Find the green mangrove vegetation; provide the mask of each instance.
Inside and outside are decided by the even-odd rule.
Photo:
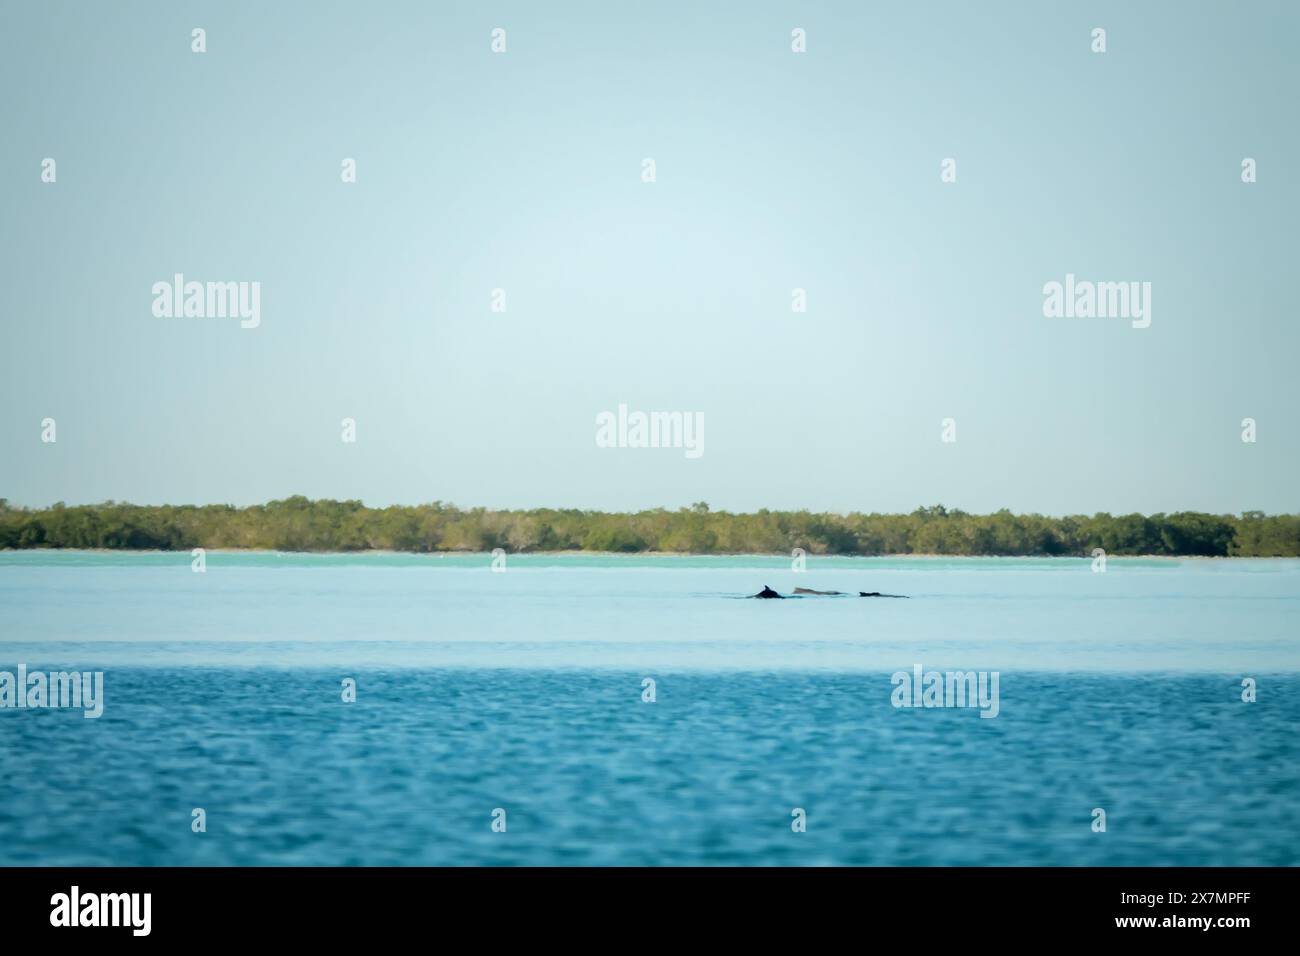
[[[620,513],[565,509],[498,510],[464,509],[443,502],[369,509],[359,501],[313,500],[296,496],[262,505],[141,506],[111,502],[96,505],[17,508],[0,498],[0,549],[46,548],[187,550],[192,548],[303,551],[383,550],[421,552],[505,550],[509,552],[561,551],[789,554],[796,547],[810,554],[871,555],[893,554],[1087,556],[1097,547],[1116,555],[1225,556],[1300,556],[1300,515],[1174,513],[1051,517],[1002,511],[982,516],[936,506],[917,509],[909,514],[713,511],[702,501],[689,508]]]

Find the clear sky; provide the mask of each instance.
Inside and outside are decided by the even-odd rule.
[[[1300,6],[1293,3],[573,3],[88,3],[8,1],[0,29],[0,199],[4,281],[0,296],[0,494],[14,502],[254,503],[288,495],[507,507],[674,508],[702,499],[715,507],[903,511],[934,502],[973,511],[1300,511],[1296,283]],[[1043,317],[1043,285],[1070,274],[1097,281],[1150,281],[1153,322]],[[705,454],[692,460],[676,449],[597,448],[595,416],[618,407],[702,413]],[[261,282],[261,321],[154,317],[152,286],[180,271],[188,280]],[[1257,160],[1258,182],[1241,182],[1242,158]],[[191,53],[192,28],[206,29],[207,53]],[[807,289],[808,312],[791,311],[793,288]],[[341,442],[342,418],[357,420],[357,442]],[[791,52],[793,28],[807,30],[807,53]],[[941,161],[956,159],[957,182],[940,182]],[[1091,52],[1093,27],[1106,28],[1106,53]],[[1257,420],[1257,442],[1240,440],[1244,417]],[[957,442],[941,442],[942,419],[955,418]],[[506,53],[491,52],[493,28],[506,29]],[[44,418],[56,419],[57,442],[41,442]],[[655,159],[657,182],[642,182],[642,159]],[[357,160],[357,182],[341,182],[346,157]],[[491,311],[492,289],[506,290],[506,312]],[[56,182],[41,182],[44,158],[56,159]]]

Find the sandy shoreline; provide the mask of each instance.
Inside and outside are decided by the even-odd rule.
[[[649,557],[658,558],[792,558],[790,554],[783,552],[678,552],[652,551],[620,552],[576,550],[506,552],[510,557],[599,557],[622,558]],[[1024,559],[1069,561],[1092,560],[1093,555],[1000,554],[890,553],[872,554],[808,553],[806,557],[812,559],[836,558],[868,560],[988,560],[993,559],[1020,560]],[[378,549],[290,551],[255,548],[204,548],[207,554],[221,554],[343,556],[382,555],[438,558],[442,557],[493,556],[491,551],[452,550],[425,552]],[[190,555],[190,549],[62,548],[0,548],[0,554],[37,553],[166,555]],[[1186,560],[1219,561],[1284,560],[1286,557],[1156,554],[1108,554],[1107,560]]]

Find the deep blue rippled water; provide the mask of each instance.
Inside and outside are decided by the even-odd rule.
[[[1267,706],[1242,704],[1234,679],[1209,676],[1003,675],[998,719],[959,709],[895,710],[888,674],[658,674],[656,703],[641,702],[641,674],[611,671],[421,670],[358,673],[358,700],[344,705],[336,673],[307,670],[168,669],[116,670],[105,717],[93,722],[71,712],[0,713],[7,757],[0,787],[0,864],[974,864],[1293,865],[1300,862],[1299,678],[1263,678]],[[194,807],[207,810],[207,833],[190,832]],[[790,829],[795,806],[807,811],[807,833]],[[1107,833],[1090,829],[1095,806],[1107,811]],[[490,831],[492,810],[506,810],[506,833]]]

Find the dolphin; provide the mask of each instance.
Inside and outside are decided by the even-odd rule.
[[[832,591],[822,591],[800,587],[796,587],[793,593],[798,596],[806,595],[827,596],[844,596],[846,592]],[[782,595],[765,585],[759,593],[749,596],[753,598],[770,599],[786,599],[788,596]],[[857,596],[864,597],[897,598],[907,598],[907,595],[888,594],[874,591],[870,592],[859,591]]]
[[[800,587],[798,587],[794,589],[794,594],[828,596],[843,596],[845,592],[841,592],[832,590],[824,591]],[[857,596],[864,597],[905,598],[908,596],[903,595],[887,594],[875,591],[871,592],[864,592],[860,591]]]

